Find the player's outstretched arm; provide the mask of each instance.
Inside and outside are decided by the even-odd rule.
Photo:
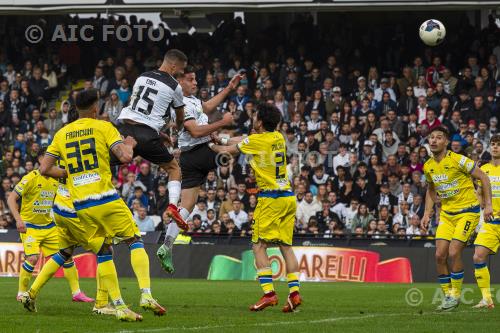
[[[209,145],[212,150],[219,154],[227,154],[236,155],[241,152],[240,151],[238,148],[238,146],[236,144],[232,145],[216,145],[212,143]]]
[[[19,213],[19,206],[17,202],[20,198],[19,194],[14,191],[12,191],[9,196],[7,200],[7,204],[10,210],[10,211],[16,222],[16,227],[19,233],[24,233],[26,232],[26,228],[24,222],[21,217]]]
[[[226,87],[220,92],[212,98],[202,104],[203,109],[204,113],[209,114],[215,111],[218,106],[225,100],[230,93],[238,87],[240,81],[244,76],[240,74],[237,74],[232,78],[227,87]]]
[[[492,205],[492,199],[491,186],[489,178],[479,167],[475,167],[473,171],[471,172],[471,176],[475,179],[479,180],[481,183],[482,202],[484,210],[483,212],[484,220],[489,221],[492,217],[493,212]]]
[[[233,122],[233,115],[228,112],[224,114],[222,119],[211,124],[203,125],[198,125],[194,119],[189,120],[184,123],[184,127],[189,133],[193,138],[197,138],[207,136],[225,126],[230,126]]]
[[[57,179],[63,178],[67,178],[67,171],[64,169],[60,168],[56,165],[57,161],[56,157],[49,155],[46,154],[43,158],[40,165],[39,170],[41,175]]]
[[[128,136],[124,139],[123,143],[119,143],[115,145],[111,148],[111,152],[123,163],[128,163],[132,161],[133,157],[133,149],[137,143],[133,137],[129,136]]]

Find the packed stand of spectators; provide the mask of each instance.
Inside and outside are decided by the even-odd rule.
[[[422,171],[424,162],[429,158],[426,137],[430,129],[443,124],[452,132],[450,149],[480,162],[489,161],[488,145],[490,136],[498,131],[500,99],[500,31],[492,22],[482,31],[471,28],[464,15],[460,22],[460,31],[449,38],[441,48],[422,49],[413,31],[405,33],[402,25],[377,32],[365,30],[358,32],[349,24],[339,25],[335,33],[313,25],[308,15],[297,19],[286,32],[274,24],[257,34],[248,34],[246,26],[238,19],[221,24],[213,35],[166,36],[167,43],[128,41],[61,43],[50,48],[45,45],[23,45],[16,36],[15,24],[5,31],[0,49],[0,147],[2,155],[0,199],[0,228],[16,228],[5,204],[5,198],[22,176],[36,167],[36,155],[49,144],[55,132],[68,121],[68,112],[78,91],[72,91],[59,110],[48,108],[49,102],[67,84],[85,78],[84,88],[95,87],[101,91],[100,117],[116,124],[121,110],[129,101],[133,84],[138,75],[159,65],[166,49],[176,47],[187,53],[191,64],[197,68],[198,97],[206,101],[223,89],[235,74],[244,70],[246,77],[233,95],[224,102],[210,120],[215,120],[225,112],[234,112],[235,123],[223,131],[230,134],[251,134],[251,116],[259,103],[274,104],[281,112],[284,120],[279,129],[286,138],[288,175],[297,199],[296,235],[331,238],[345,237],[400,238],[433,235],[437,224],[435,217],[429,226],[420,222],[424,212],[426,185]],[[254,175],[244,156],[238,156],[209,174],[200,191],[199,201],[189,219],[190,234],[228,234],[236,236],[249,235],[258,192]],[[163,223],[155,223],[152,217],[162,216],[168,203],[167,183],[168,174],[138,157],[131,164],[117,168],[113,179],[117,189],[132,211],[141,231],[163,230]],[[66,18],[65,22],[100,25],[104,23],[125,24],[124,18],[78,20]],[[174,155],[178,156],[175,131],[168,131]],[[56,18],[47,18],[48,25],[57,23]],[[133,16],[130,24],[137,23]]]

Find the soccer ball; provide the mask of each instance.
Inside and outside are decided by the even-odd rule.
[[[421,39],[426,45],[431,46],[435,46],[440,44],[444,40],[446,33],[446,29],[444,25],[439,21],[435,19],[431,19],[424,22],[420,27],[419,34]]]

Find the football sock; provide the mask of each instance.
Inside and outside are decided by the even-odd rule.
[[[100,285],[102,282],[102,287],[107,290],[110,297],[115,307],[126,306],[121,296],[116,269],[115,265],[112,258],[112,255],[97,255],[98,267],[98,272]]]
[[[464,270],[457,272],[451,272],[451,278],[452,290],[451,295],[456,298],[460,298],[461,296],[462,286],[464,274]]]
[[[180,198],[181,192],[181,183],[180,181],[172,180],[167,183],[167,187],[169,195],[169,203],[173,204],[177,206],[178,203]]]
[[[485,261],[484,263],[474,264],[475,268],[475,275],[478,287],[480,288],[482,295],[483,299],[491,303],[492,299],[492,298],[490,286],[490,273],[487,265]]]
[[[444,275],[439,275],[439,282],[442,290],[445,297],[448,296],[450,296],[450,293],[452,288],[450,275],[448,274],[442,274]]]
[[[144,244],[141,242],[135,242],[129,245],[130,251],[131,264],[135,274],[138,281],[139,287],[143,293],[150,293],[150,279],[149,262],[149,258],[144,248]]]
[[[64,264],[65,260],[60,253],[56,253],[44,264],[42,269],[33,283],[29,291],[31,297],[36,298],[42,287],[46,284],[48,280],[50,280],[60,267]]]
[[[106,290],[102,284],[102,282],[99,274],[96,274],[97,288],[97,292],[95,302],[95,306],[99,308],[101,308],[107,305],[108,303],[108,291]]]
[[[19,276],[19,282],[18,293],[26,292],[28,289],[30,280],[31,280],[32,275],[34,268],[32,264],[27,261],[25,261],[22,266]]]
[[[71,258],[70,261],[65,262],[63,265],[64,276],[68,282],[71,290],[72,295],[76,295],[80,292],[79,281],[78,272],[74,262]]]
[[[287,276],[287,280],[289,291],[290,294],[294,292],[298,292],[300,288],[300,283],[298,277],[299,277],[299,273],[297,272],[293,273],[288,273]]]
[[[174,221],[172,221],[172,222],[168,224],[166,233],[165,238],[164,244],[171,250],[177,237],[180,232],[180,229]],[[188,210],[184,208],[181,207],[179,212],[181,216],[184,220],[187,220],[190,214]]]
[[[272,277],[272,271],[270,267],[266,267],[268,268],[259,269],[257,273],[259,282],[265,294],[269,294],[274,293],[274,287]]]

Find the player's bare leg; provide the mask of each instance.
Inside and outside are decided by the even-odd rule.
[[[157,255],[161,263],[162,268],[167,272],[172,274],[175,271],[172,258],[173,245],[180,231],[180,229],[177,224],[172,222],[167,225],[167,227],[164,244],[157,250]],[[179,209],[179,213],[182,219],[186,220],[189,216],[194,207],[197,200],[198,199],[199,187],[194,187],[187,189],[182,189],[181,194],[181,203]]]
[[[250,311],[260,311],[270,306],[274,306],[278,304],[278,299],[274,289],[272,278],[272,273],[269,259],[266,251],[268,246],[266,242],[260,240],[253,245],[253,250],[255,258],[255,263],[260,284],[265,294],[255,304],[250,306]]]
[[[289,290],[290,291],[287,300],[287,305],[286,303],[282,310],[284,312],[294,312],[297,307],[301,305],[302,301],[299,291],[300,286],[299,277],[299,267],[298,262],[293,250],[292,246],[283,244],[280,245],[280,250],[284,258],[286,265],[287,279]]]
[[[492,298],[490,286],[490,275],[487,263],[488,256],[492,253],[490,249],[480,245],[475,245],[475,252],[473,258],[475,269],[475,275],[477,282],[482,294],[482,300],[476,305],[472,308],[481,309],[492,309],[495,307]]]
[[[448,298],[450,297],[450,293],[452,288],[450,274],[448,265],[447,260],[448,260],[449,248],[450,242],[440,239],[436,241],[436,250],[435,254],[436,266],[436,270],[438,274],[440,283],[444,296],[442,304],[438,306],[437,310],[440,311]]]
[[[177,206],[180,198],[181,192],[181,170],[179,165],[176,159],[172,159],[170,162],[161,164],[160,167],[164,169],[168,173],[169,179],[167,186],[168,191],[169,195],[169,204],[167,208],[167,211],[169,215],[177,224],[179,228],[186,231],[189,227],[180,214]]]

